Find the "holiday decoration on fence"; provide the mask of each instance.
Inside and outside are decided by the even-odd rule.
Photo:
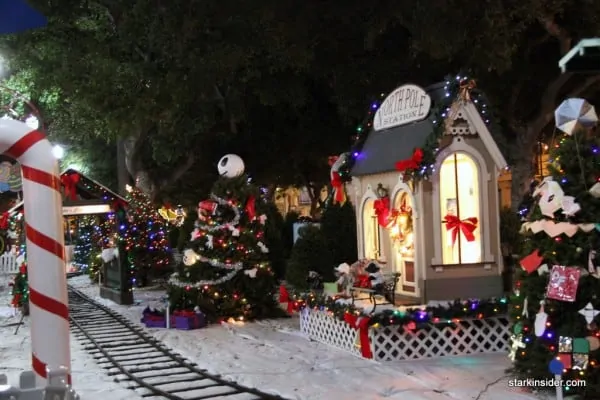
[[[402,326],[412,331],[425,328],[432,324],[439,325],[454,325],[462,319],[483,319],[502,316],[508,312],[508,302],[505,298],[494,300],[459,300],[445,304],[420,308],[409,308],[402,310],[393,310],[387,309],[372,315],[363,314],[359,309],[340,300],[340,296],[321,296],[312,293],[293,296],[290,300],[295,301],[300,309],[308,308],[332,313],[338,319],[344,321],[347,313],[369,317],[368,325],[373,327],[388,326]]]
[[[524,249],[514,293],[511,299],[511,314],[516,350],[510,354],[520,378],[546,379],[554,377],[561,366],[560,376],[566,383],[584,379],[586,383],[562,387],[565,393],[581,395],[585,398],[600,391],[600,371],[598,367],[600,326],[599,313],[600,274],[598,269],[597,250],[600,245],[600,200],[593,190],[600,178],[600,138],[593,131],[597,118],[594,108],[583,99],[567,99],[556,111],[556,125],[565,135],[557,139],[550,152],[549,175],[534,191],[534,203],[527,215],[522,227]]]
[[[165,222],[159,214],[147,195],[137,188],[128,186],[128,223],[126,234],[121,237],[124,241],[130,264],[135,272],[135,284],[139,286],[146,286],[149,271],[153,269],[164,269],[171,263],[171,250],[169,246]]]
[[[445,101],[438,102],[432,106],[431,113],[432,117],[433,131],[422,147],[413,149],[413,154],[411,158],[406,160],[398,160],[396,166],[397,170],[403,173],[406,180],[412,180],[427,179],[433,171],[440,140],[445,130],[445,119],[455,101],[472,102],[479,112],[486,124],[490,123],[490,112],[485,98],[482,93],[478,91],[475,81],[464,74],[458,74],[446,77],[444,89],[446,93],[444,97]],[[339,177],[342,182],[347,182],[351,180],[350,171],[356,159],[361,156],[361,150],[366,139],[372,130],[374,116],[388,94],[382,93],[378,100],[372,102],[366,116],[361,124],[356,129],[353,138],[353,145],[348,153],[349,155],[338,168]]]
[[[218,172],[221,177],[214,185],[210,198],[199,202],[198,207],[198,217],[188,245],[184,251],[182,263],[170,280],[169,295],[170,303],[180,309],[188,309],[198,305],[210,321],[232,318],[242,320],[279,315],[280,310],[275,299],[276,282],[268,260],[269,247],[265,237],[265,228],[266,218],[262,211],[264,202],[257,187],[248,182],[242,159],[236,155],[228,154],[218,162]]]

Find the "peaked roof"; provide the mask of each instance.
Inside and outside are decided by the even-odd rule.
[[[76,174],[80,175],[80,179],[76,186],[79,194],[85,193],[88,197],[96,197],[106,194],[113,199],[117,199],[127,203],[127,200],[121,196],[105,186],[74,169],[68,168],[60,174],[60,178]],[[9,213],[15,212],[23,207],[23,201],[20,201],[9,210]],[[95,192],[94,188],[100,191],[100,193]]]
[[[426,140],[434,130],[433,120],[436,114],[432,112],[426,119],[412,123],[395,127],[381,131],[371,131],[368,136],[359,155],[356,160],[351,171],[351,176],[358,176],[395,171],[395,165],[397,161],[410,158],[415,148],[423,146]],[[495,163],[499,169],[504,168],[507,164],[500,150],[476,108],[471,102],[463,105],[465,113],[475,128],[479,137],[485,145]],[[430,86],[425,89],[432,101],[432,109],[446,98],[445,81]]]

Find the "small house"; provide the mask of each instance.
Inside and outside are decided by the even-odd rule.
[[[461,298],[488,298],[503,295],[501,272],[503,268],[499,232],[499,213],[500,205],[498,180],[501,173],[506,167],[506,161],[488,129],[485,116],[465,88],[453,103],[448,101],[447,83],[440,83],[424,89],[414,85],[404,85],[393,91],[381,104],[374,116],[372,127],[359,154],[355,154],[355,160],[350,173],[353,179],[346,187],[356,209],[359,257],[378,260],[392,271],[402,274],[396,291],[399,298],[414,303]],[[422,179],[409,179],[403,171],[423,165],[421,149],[431,145],[435,129],[442,129],[443,133],[434,136],[434,159]]]

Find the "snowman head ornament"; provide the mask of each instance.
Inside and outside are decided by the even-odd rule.
[[[235,178],[241,176],[244,172],[245,167],[242,159],[238,155],[232,154],[227,154],[220,159],[218,163],[218,171],[219,175],[224,177],[231,178]]]

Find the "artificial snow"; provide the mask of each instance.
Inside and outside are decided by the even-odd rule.
[[[197,330],[185,331],[170,329],[147,329],[152,335],[202,368],[244,385],[257,388],[292,400],[316,400],[325,399],[348,400],[360,399],[445,400],[523,400],[540,398],[519,388],[508,388],[509,376],[504,372],[511,365],[505,353],[458,357],[447,357],[427,360],[379,363],[362,359],[320,343],[308,340],[299,330],[299,322],[297,318],[263,321],[251,323],[228,323]],[[72,373],[75,390],[86,400],[105,398],[108,392],[112,399],[139,399],[145,390],[133,392],[113,382],[91,357],[84,352],[76,340],[72,338]],[[18,334],[14,335],[15,326],[0,328],[3,338],[0,344],[0,373],[6,373],[14,383],[21,371],[30,368],[29,339],[29,322],[27,317]],[[91,284],[87,276],[70,279],[70,284],[138,324],[144,307],[164,308],[164,290],[135,290],[135,297],[137,304],[133,306],[120,306],[98,296],[98,287]],[[6,286],[0,283],[0,326],[17,322]]]

